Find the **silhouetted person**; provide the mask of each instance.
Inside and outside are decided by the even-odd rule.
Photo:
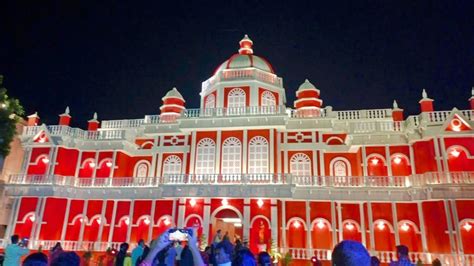
[[[271,257],[269,253],[267,252],[260,252],[258,255],[258,260],[257,258],[258,265],[263,266],[270,266],[271,264]]]
[[[365,248],[361,243],[355,241],[345,240],[336,245],[332,254],[332,266],[370,266],[371,258],[369,254]]]
[[[440,260],[436,258],[436,260],[435,258],[432,262],[432,266],[441,266],[442,265]]]
[[[63,252],[57,256],[53,261],[52,259],[50,266],[79,266],[80,264],[80,258],[76,253],[71,251],[72,252]]]
[[[380,261],[376,256],[372,256],[371,259],[371,266],[380,266]]]
[[[409,251],[407,246],[403,245],[398,245],[397,247],[396,245],[398,261],[393,261],[388,265],[391,266],[414,266],[414,264],[410,262],[408,255]]]
[[[48,259],[46,255],[40,252],[36,252],[38,253],[34,253],[27,256],[23,262],[22,266],[47,266],[48,264]]]

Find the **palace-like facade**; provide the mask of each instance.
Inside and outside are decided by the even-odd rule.
[[[474,260],[474,96],[461,105],[470,107],[435,112],[432,101],[424,90],[421,94],[419,115],[406,116],[395,101],[392,108],[382,109],[339,111],[323,105],[320,92],[308,79],[299,86],[293,107],[288,107],[282,80],[268,61],[253,53],[253,43],[246,35],[240,42],[240,49],[217,68],[209,79],[202,83],[200,109],[186,108],[186,98],[175,87],[164,96],[159,115],[148,115],[140,119],[99,121],[95,113],[86,130],[70,127],[71,115],[68,108],[59,117],[58,125],[41,124],[37,113],[28,117],[28,124],[20,137],[25,152],[20,172],[9,176],[5,191],[13,201],[6,235],[16,234],[30,238],[31,248],[48,248],[60,240],[66,249],[102,251],[124,241],[134,243],[143,238],[148,241],[170,227],[194,227],[203,245],[212,241],[217,229],[228,232],[231,238],[248,241],[253,251],[266,250],[290,253],[294,259],[308,259],[314,255],[327,261],[335,244],[344,239],[361,241],[370,252],[386,262],[393,258],[395,245],[404,244],[410,248],[412,259],[428,262],[435,258],[457,265],[470,265]]]

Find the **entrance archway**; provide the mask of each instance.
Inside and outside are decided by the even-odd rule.
[[[215,210],[211,215],[210,236],[210,243],[212,243],[218,229],[220,229],[223,235],[221,236],[228,235],[230,241],[233,243],[238,239],[242,240],[243,234],[243,219],[242,215],[239,210],[234,207],[230,206],[221,206]]]

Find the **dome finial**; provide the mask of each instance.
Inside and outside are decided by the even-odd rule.
[[[252,50],[253,42],[250,38],[249,38],[247,34],[245,34],[244,37],[239,43],[240,46],[239,53],[240,54],[250,55],[253,54],[253,48]]]
[[[425,89],[423,89],[422,94],[422,98],[424,99],[428,98],[428,97],[427,93]]]
[[[93,116],[93,120],[97,120],[98,117],[97,112],[94,112]]]
[[[70,113],[70,109],[68,105],[65,110],[64,114],[69,115]]]
[[[398,105],[397,101],[395,99],[393,102],[393,109],[398,109],[399,108]]]
[[[474,87],[472,87],[471,94],[471,96],[474,96]]]

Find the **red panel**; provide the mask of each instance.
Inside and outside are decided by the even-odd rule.
[[[431,201],[427,202],[422,202],[424,219],[427,230],[426,229],[426,234],[428,245],[428,251],[435,253],[450,253],[450,244],[448,234],[446,233],[447,229],[447,223],[444,205],[442,201]]]
[[[43,220],[44,224],[42,224],[39,239],[46,240],[52,240],[61,239],[61,231],[63,227],[63,223],[65,216],[66,212],[67,200],[65,199],[51,198],[47,198],[45,207],[44,211]]]
[[[55,167],[55,174],[59,175],[68,176],[74,176],[77,163],[78,163],[78,159],[79,151],[75,149],[68,149],[61,147],[58,150],[57,159],[57,163]]]
[[[417,174],[421,174],[426,172],[437,171],[436,161],[435,160],[435,154],[433,140],[427,141],[418,141],[413,144],[414,156],[416,171]]]

